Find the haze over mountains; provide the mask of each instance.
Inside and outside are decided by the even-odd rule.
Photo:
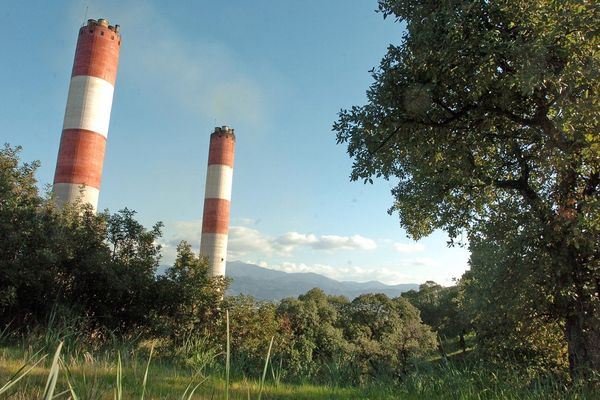
[[[352,299],[362,294],[371,293],[383,293],[391,297],[397,297],[402,293],[414,289],[418,289],[419,285],[414,283],[393,285],[386,285],[377,281],[361,282],[339,281],[314,273],[290,273],[273,270],[237,261],[227,262],[227,274],[233,281],[226,293],[232,295],[249,295],[259,300],[278,300],[288,297],[295,297],[315,287],[321,288],[324,292],[330,295],[342,295]]]

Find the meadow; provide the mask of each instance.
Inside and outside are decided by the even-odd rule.
[[[265,355],[265,368],[252,375],[245,375],[239,365],[229,365],[229,353],[217,354],[214,360],[199,370],[183,365],[175,359],[161,356],[159,350],[154,348],[155,342],[116,340],[107,348],[91,350],[77,340],[77,332],[71,332],[61,337],[51,332],[18,339],[4,334],[0,348],[0,398],[13,399],[138,399],[307,399],[574,399],[597,399],[600,395],[591,382],[576,384],[557,376],[541,375],[537,376],[517,367],[500,369],[475,361],[472,347],[460,351],[457,340],[445,342],[449,352],[446,360],[435,354],[420,361],[414,371],[395,382],[374,380],[364,385],[349,385],[335,379],[328,383],[284,382],[268,351]]]

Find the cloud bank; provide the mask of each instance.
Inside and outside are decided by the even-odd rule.
[[[291,273],[316,273],[340,281],[352,281],[363,282],[376,280],[390,285],[404,283],[418,283],[427,280],[425,275],[413,272],[407,273],[407,265],[402,265],[397,268],[383,267],[340,266],[336,266],[321,264],[310,264],[289,262],[285,262],[277,264],[270,264],[264,262],[249,262],[265,268]]]
[[[256,229],[246,226],[231,226],[229,232],[228,257],[235,259],[242,259],[250,255],[261,254],[265,256],[284,255],[289,255],[299,248],[308,248],[313,250],[333,252],[341,250],[349,251],[356,250],[373,250],[377,248],[376,241],[357,234],[351,236],[306,234],[295,232],[289,232],[279,236],[266,235]],[[162,243],[164,248],[176,248],[177,244],[183,240],[188,241],[195,249],[200,245],[202,220],[194,220],[192,221],[180,221],[168,223],[165,230],[165,237]]]
[[[266,268],[292,273],[311,272],[323,275],[336,280],[366,281],[377,280],[387,284],[410,283],[418,283],[431,280],[440,268],[440,262],[421,254],[417,257],[413,256],[425,251],[425,246],[419,243],[395,243],[381,239],[379,241],[387,244],[383,249],[392,249],[405,256],[414,255],[411,257],[399,259],[385,266],[362,265],[358,264],[334,265],[323,263],[299,262],[297,250],[302,251],[308,249],[323,253],[324,256],[339,251],[372,251],[378,247],[375,240],[357,234],[348,236],[336,235],[317,235],[310,233],[290,232],[280,235],[267,235],[253,227],[236,225],[231,227],[229,233],[228,260],[240,260]],[[177,244],[182,240],[189,241],[197,252],[200,244],[202,220],[167,222],[163,243],[163,264],[170,264],[175,259]],[[447,278],[437,279],[439,283],[451,284],[450,277],[461,275],[456,273]]]
[[[255,229],[247,227],[235,226],[230,229],[229,236],[229,254],[234,257],[239,258],[243,257],[250,253],[261,252],[266,255],[288,255],[298,248],[303,247],[321,251],[356,250],[374,250],[377,246],[375,241],[357,234],[350,236],[326,235],[319,236],[312,234],[306,234],[295,232],[289,232],[279,236],[271,236],[265,235]]]

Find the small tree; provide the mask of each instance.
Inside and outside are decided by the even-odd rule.
[[[192,334],[219,335],[213,331],[220,326],[221,317],[220,312],[221,300],[228,283],[226,279],[219,277],[209,277],[207,260],[198,256],[193,252],[190,244],[183,240],[177,247],[177,255],[174,265],[166,271],[163,290],[167,292],[168,308],[167,314],[170,315],[170,329],[177,342]]]
[[[348,300],[327,296],[321,289],[315,288],[295,299],[291,298],[283,299],[277,308],[277,313],[282,320],[284,329],[288,330],[290,337],[290,347],[287,351],[287,362],[286,369],[289,374],[308,378],[322,376],[326,376],[327,368],[333,366],[346,365],[350,354],[350,347],[343,335],[343,331],[340,325],[340,314],[338,310],[340,302]]]
[[[271,337],[274,338],[270,356],[271,363],[281,360],[282,354],[289,344],[289,338],[281,328],[281,321],[276,314],[276,304],[269,302],[257,302],[252,297],[240,295],[240,296],[225,297],[221,308],[229,310],[232,365],[242,370],[244,374],[250,375],[255,374],[263,368]],[[224,334],[220,342],[224,344],[225,340]]]
[[[361,381],[370,376],[376,378],[387,377],[393,379],[398,378],[409,370],[411,360],[434,349],[437,341],[429,327],[421,322],[418,310],[402,297],[391,299],[383,294],[370,294],[357,297],[349,305],[344,316],[343,323],[345,336],[355,347],[353,364],[359,369]]]
[[[38,289],[47,286],[55,273],[52,263],[52,254],[43,250],[48,239],[38,234],[42,220],[38,216],[43,203],[36,186],[35,172],[40,163],[21,163],[19,157],[20,147],[13,148],[6,144],[0,152],[0,318],[6,323],[13,319],[18,323],[35,313],[46,311],[45,303],[52,303],[52,295]],[[41,267],[38,272],[31,269],[35,264]]]
[[[423,322],[429,326],[442,337],[453,337],[460,336],[463,343],[464,341],[464,334],[470,329],[466,314],[462,306],[462,296],[463,298],[462,286],[460,283],[454,286],[444,287],[432,281],[428,281],[423,284],[421,284],[418,291],[413,290],[403,293],[402,297],[407,299],[414,306],[420,311],[420,316]]]
[[[482,240],[476,240],[470,243],[472,254],[470,260],[470,270],[465,273],[461,281],[465,296],[465,308],[477,334],[476,338],[480,352],[495,362],[513,363],[516,361],[528,364],[532,369],[559,372],[568,364],[567,349],[563,334],[565,321],[550,309],[548,300],[553,297],[553,291],[547,280],[552,273],[552,263],[548,254],[536,252],[535,242],[539,240],[534,229],[523,229],[523,224],[515,221],[504,225],[495,225]]]

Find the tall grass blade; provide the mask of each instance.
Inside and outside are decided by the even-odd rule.
[[[70,394],[72,400],[79,400],[79,398],[76,393],[73,385],[71,381],[72,374],[71,373],[68,367],[65,362],[61,360],[61,364],[62,364],[65,370],[65,377],[66,379]]]
[[[52,399],[57,399],[61,397],[69,392],[68,388],[67,390],[65,390],[56,394],[57,395],[53,395]]]
[[[262,376],[259,388],[258,400],[260,400],[262,396],[262,393],[266,376],[269,363],[270,357],[271,352],[274,339],[274,336],[272,336],[269,346],[266,358]]]
[[[280,383],[282,374],[282,368],[283,358],[280,358],[280,362],[278,367],[274,370],[272,362],[271,364],[271,372],[273,379],[274,384],[277,388],[278,387]]]
[[[13,375],[0,389],[0,395],[8,391],[9,389],[23,378],[28,375],[31,370],[32,370],[45,359],[48,355],[45,355],[36,362],[31,366],[25,370],[26,364],[21,367]],[[20,372],[26,370],[22,373]],[[36,353],[37,354],[40,352]]]
[[[62,340],[59,344],[55,353],[48,377],[43,396],[43,400],[50,400],[54,397],[54,393],[56,386],[57,381],[59,372],[59,360],[60,354],[63,344]]]
[[[122,364],[121,359],[120,352],[117,352],[117,362],[116,381],[116,385],[114,395],[114,399],[117,400],[122,400]]]
[[[145,399],[144,398],[146,387],[149,369],[150,363],[152,358],[154,347],[154,342],[151,347],[149,356],[146,367],[143,381],[142,388],[141,400]]]
[[[229,388],[230,368],[230,335],[229,314],[227,309],[226,312],[226,366],[225,399],[229,400]]]
[[[11,322],[7,323],[3,330],[0,333],[0,342],[1,342],[8,336],[9,332],[10,325],[11,325],[13,321],[9,321]]]
[[[181,397],[181,400],[185,400],[189,390],[190,390],[192,383],[191,381],[187,386]]]
[[[199,383],[194,386],[192,390],[188,393],[188,389],[189,391],[193,382],[193,381],[188,385],[181,398],[181,400],[191,400],[194,393],[197,389],[199,387],[207,380],[207,378],[203,378]]]

